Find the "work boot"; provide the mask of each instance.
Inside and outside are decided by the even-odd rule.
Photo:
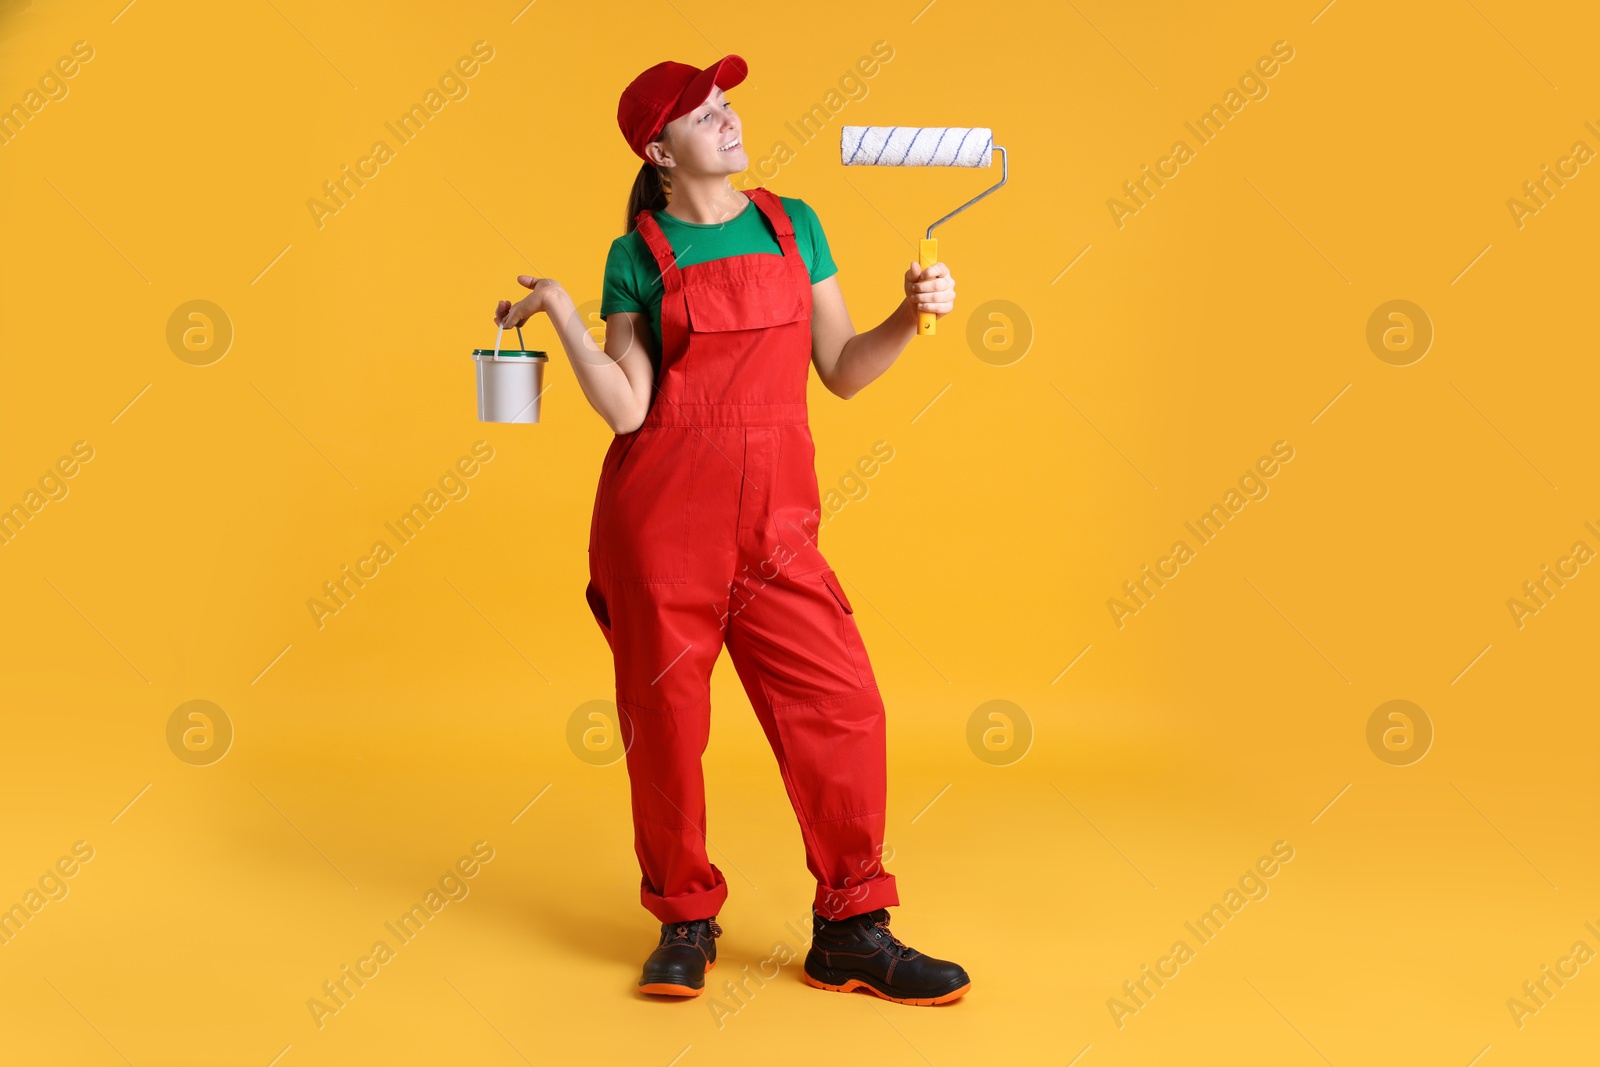
[[[925,955],[905,945],[888,930],[889,916],[885,907],[873,911],[834,921],[814,913],[813,940],[803,966],[803,977],[807,984],[831,991],[848,992],[863,988],[883,999],[911,1005],[935,1005],[952,1001],[967,993],[971,985],[969,977],[960,965]]]
[[[722,931],[714,918],[662,923],[659,944],[644,963],[641,977],[637,983],[641,992],[682,996],[698,996],[704,991],[704,973],[714,965],[716,956],[715,939]]]

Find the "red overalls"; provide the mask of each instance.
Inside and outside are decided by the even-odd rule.
[[[885,710],[849,600],[816,544],[820,505],[805,396],[812,351],[810,279],[778,196],[760,188],[744,192],[769,222],[783,255],[745,254],[680,267],[651,211],[640,212],[636,224],[659,265],[662,281],[660,360],[652,406],[639,429],[615,436],[602,464],[591,527],[588,603],[612,651],[628,771],[643,905],[662,923],[717,915],[728,893],[722,872],[708,860],[701,758],[709,739],[710,676],[724,642],[772,748],[801,829],[809,869],[818,882],[813,907],[831,919],[898,904],[894,877],[881,866],[886,800]]]

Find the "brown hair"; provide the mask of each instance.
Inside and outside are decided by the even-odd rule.
[[[666,208],[671,189],[670,177],[667,171],[646,160],[641,166],[629,195],[627,204],[624,234],[635,231],[637,215],[644,210],[659,211]],[[664,128],[661,135],[653,140],[661,140],[667,136]]]

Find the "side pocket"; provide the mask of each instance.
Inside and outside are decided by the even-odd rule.
[[[631,442],[624,439],[624,435],[615,435],[603,459],[598,478],[592,513],[589,541],[589,552],[591,557],[595,554],[601,535],[602,515],[609,505],[606,494],[616,468],[625,454]]]
[[[623,438],[598,500],[599,517],[595,527],[595,572],[607,586],[614,582],[681,584],[687,581],[691,503],[705,446],[702,435],[689,427],[642,428]]]
[[[586,585],[585,596],[588,605],[608,644],[614,650],[612,630],[608,607],[602,595],[592,579]]]

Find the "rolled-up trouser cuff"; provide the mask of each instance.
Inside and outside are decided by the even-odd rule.
[[[709,864],[716,883],[710,889],[668,897],[656,893],[641,879],[641,903],[660,922],[678,922],[715,917],[720,911],[728,895],[728,889],[721,871],[713,864]]]
[[[894,875],[884,872],[876,877],[844,888],[835,889],[818,885],[814,899],[813,910],[827,919],[836,920],[886,907],[898,905],[899,901]]]

